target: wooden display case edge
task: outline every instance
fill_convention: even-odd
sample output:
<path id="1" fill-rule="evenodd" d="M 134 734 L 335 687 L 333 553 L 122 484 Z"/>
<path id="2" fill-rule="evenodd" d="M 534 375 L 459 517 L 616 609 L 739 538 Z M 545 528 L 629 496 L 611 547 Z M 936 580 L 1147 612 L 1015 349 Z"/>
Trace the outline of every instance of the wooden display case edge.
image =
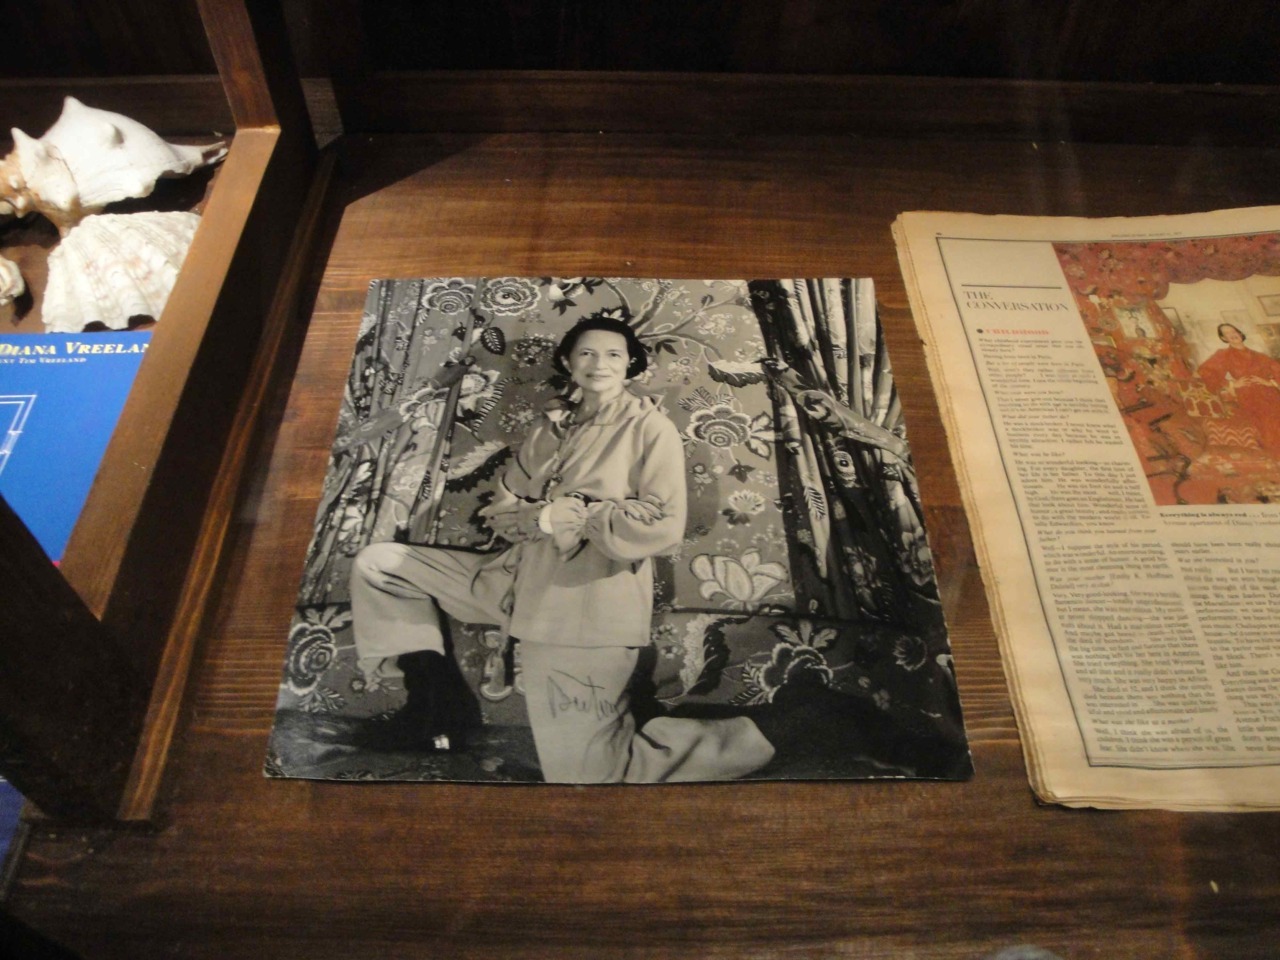
<path id="1" fill-rule="evenodd" d="M 313 134 L 277 4 L 243 0 L 200 0 L 199 7 L 221 79 L 101 82 L 94 103 L 131 115 L 168 136 L 235 125 L 229 153 L 219 169 L 198 230 L 63 558 L 60 572 L 79 599 L 63 595 L 39 549 L 16 534 L 4 537 L 15 574 L 38 587 L 23 595 L 58 596 L 58 609 L 40 614 L 0 608 L 0 621 L 40 623 L 48 642 L 8 644 L 0 675 L 32 676 L 39 661 L 48 691 L 8 699 L 0 678 L 1 771 L 46 815 L 85 820 L 148 820 L 152 815 L 206 606 L 221 566 L 222 546 L 267 391 L 295 337 L 330 164 L 319 164 Z M 82 84 L 42 81 L 4 85 L 17 118 L 45 116 Z M 85 629 L 98 648 L 115 652 L 113 658 L 83 656 Z M 73 688 L 85 709 L 68 709 L 64 694 Z M 80 649 L 64 640 L 74 622 Z M 92 726 L 112 724 L 113 735 Z"/>

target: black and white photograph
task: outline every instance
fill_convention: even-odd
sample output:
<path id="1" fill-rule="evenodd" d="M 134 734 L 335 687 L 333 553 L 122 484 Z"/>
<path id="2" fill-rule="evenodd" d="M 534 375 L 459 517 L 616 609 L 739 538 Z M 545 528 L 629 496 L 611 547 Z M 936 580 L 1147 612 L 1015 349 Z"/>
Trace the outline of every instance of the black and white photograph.
<path id="1" fill-rule="evenodd" d="M 616 278 L 446 278 L 377 280 L 370 285 L 289 637 L 266 770 L 269 777 L 345 780 L 640 783 L 773 779 L 968 778 L 972 770 L 906 432 L 869 280 L 683 280 Z"/>

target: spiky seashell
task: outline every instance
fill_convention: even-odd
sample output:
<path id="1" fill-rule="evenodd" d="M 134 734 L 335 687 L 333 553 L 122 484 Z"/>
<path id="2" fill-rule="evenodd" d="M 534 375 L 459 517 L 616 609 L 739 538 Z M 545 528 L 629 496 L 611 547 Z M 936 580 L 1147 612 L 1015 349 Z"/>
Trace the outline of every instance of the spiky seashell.
<path id="1" fill-rule="evenodd" d="M 24 293 L 26 286 L 17 263 L 0 256 L 0 306 L 7 306 Z"/>
<path id="2" fill-rule="evenodd" d="M 90 107 L 68 95 L 59 118 L 38 140 L 15 128 L 11 131 L 15 150 L 0 163 L 0 213 L 23 215 L 33 210 L 48 216 L 64 233 L 86 216 L 100 211 L 113 202 L 150 196 L 159 177 L 186 175 L 199 168 L 219 161 L 227 153 L 224 141 L 205 146 L 186 146 L 167 142 L 144 125 L 123 115 Z"/>
<path id="3" fill-rule="evenodd" d="M 129 214 L 102 214 L 88 217 L 71 230 L 49 255 L 47 284 L 42 305 L 42 320 L 50 332 L 79 332 L 92 323 L 100 323 L 111 329 L 126 329 L 131 319 L 142 317 L 158 319 L 173 287 L 200 219 L 197 214 L 184 212 L 141 212 Z"/>
<path id="4" fill-rule="evenodd" d="M 169 143 L 144 125 L 123 115 L 89 107 L 72 97 L 66 97 L 60 118 L 40 139 L 47 148 L 57 152 L 68 168 L 78 190 L 80 206 L 87 211 L 100 210 L 112 201 L 149 196 L 160 176 L 185 176 L 226 156 L 226 144 L 220 141 L 206 146 L 189 146 Z"/>
<path id="5" fill-rule="evenodd" d="M 16 216 L 23 216 L 33 211 L 46 214 L 62 231 L 77 222 L 84 214 L 75 182 L 67 166 L 58 153 L 39 140 L 32 138 L 15 127 L 11 132 L 14 142 L 14 150 L 0 165 L 6 190 L 3 200 Z"/>
<path id="6" fill-rule="evenodd" d="M 9 322 L 15 317 L 17 309 L 14 302 L 18 297 L 22 296 L 26 289 L 25 283 L 18 265 L 4 257 L 0 257 L 0 322 Z"/>

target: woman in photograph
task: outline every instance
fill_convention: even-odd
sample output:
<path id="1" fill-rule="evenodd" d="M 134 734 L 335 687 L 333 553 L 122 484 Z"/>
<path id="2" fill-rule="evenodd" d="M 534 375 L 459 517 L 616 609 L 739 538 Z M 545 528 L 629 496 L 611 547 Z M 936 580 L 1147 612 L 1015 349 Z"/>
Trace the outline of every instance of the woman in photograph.
<path id="1" fill-rule="evenodd" d="M 1280 362 L 1245 345 L 1246 336 L 1239 328 L 1228 322 L 1217 327 L 1218 338 L 1226 344 L 1201 364 L 1196 371 L 1208 388 L 1229 401 L 1234 401 L 1241 415 L 1256 427 L 1263 448 L 1270 456 L 1280 458 Z"/>
<path id="2" fill-rule="evenodd" d="M 498 555 L 395 543 L 371 544 L 356 557 L 351 580 L 353 624 L 360 670 L 370 679 L 402 673 L 408 701 L 390 720 L 370 723 L 365 746 L 390 749 L 458 749 L 480 725 L 479 710 L 445 644 L 439 610 L 464 622 L 500 623 L 519 643 L 529 720 L 544 778 L 551 783 L 730 779 L 746 775 L 768 764 L 785 735 L 744 715 L 709 718 L 658 716 L 637 732 L 628 689 L 642 649 L 650 644 L 655 556 L 681 544 L 686 523 L 686 485 L 682 441 L 675 426 L 651 399 L 632 392 L 628 384 L 648 366 L 647 354 L 632 328 L 622 321 L 597 314 L 579 322 L 563 337 L 554 354 L 555 367 L 572 380 L 577 398 L 556 403 L 539 418 L 499 482 L 493 502 L 481 511 L 493 531 L 513 545 Z"/>

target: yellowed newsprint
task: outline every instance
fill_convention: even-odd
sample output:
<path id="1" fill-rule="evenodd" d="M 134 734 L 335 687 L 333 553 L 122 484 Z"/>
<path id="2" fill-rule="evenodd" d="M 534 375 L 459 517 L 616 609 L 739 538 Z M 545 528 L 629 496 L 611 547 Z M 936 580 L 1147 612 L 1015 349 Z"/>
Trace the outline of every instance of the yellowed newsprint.
<path id="1" fill-rule="evenodd" d="M 1280 809 L 1280 208 L 1252 208 L 1173 217 L 1094 219 L 1004 217 L 926 212 L 905 213 L 893 225 L 899 257 L 958 470 L 1034 790 L 1042 800 L 1075 806 L 1221 810 Z"/>

